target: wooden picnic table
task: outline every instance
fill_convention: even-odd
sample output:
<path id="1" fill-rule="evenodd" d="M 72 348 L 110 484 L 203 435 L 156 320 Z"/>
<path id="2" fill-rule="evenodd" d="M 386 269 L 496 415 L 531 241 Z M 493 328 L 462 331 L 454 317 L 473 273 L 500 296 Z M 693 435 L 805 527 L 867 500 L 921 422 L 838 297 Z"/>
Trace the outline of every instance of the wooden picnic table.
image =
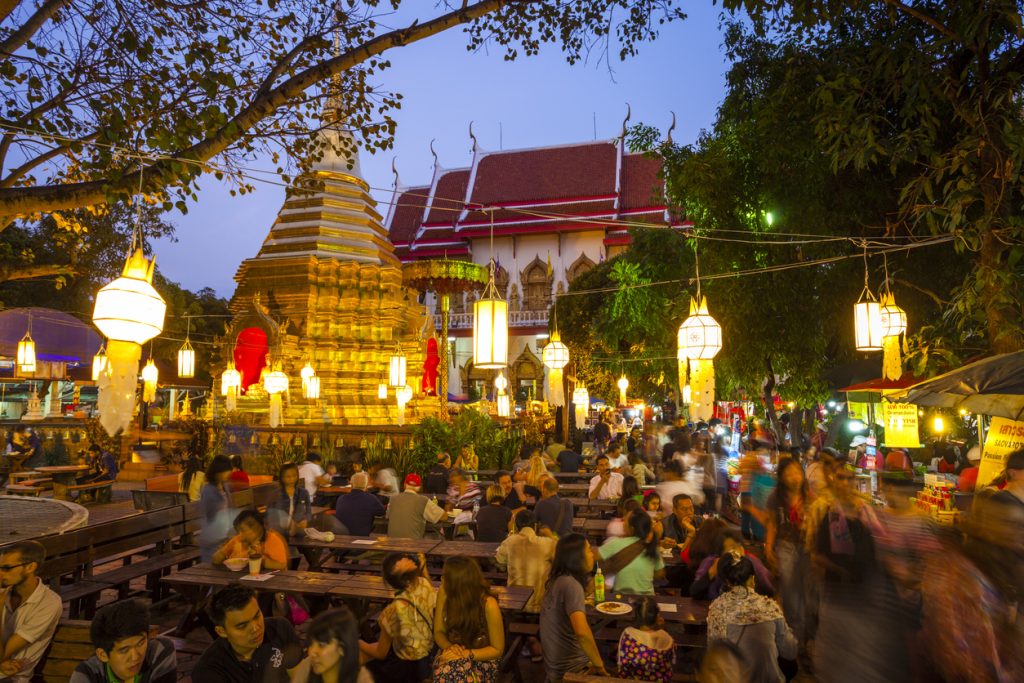
<path id="1" fill-rule="evenodd" d="M 345 580 L 340 586 L 331 589 L 331 596 L 347 598 L 360 598 L 378 602 L 384 602 L 392 600 L 395 594 L 394 590 L 385 583 L 382 577 L 374 575 L 363 574 L 347 575 Z M 496 595 L 501 609 L 510 612 L 521 612 L 532 595 L 533 589 L 529 587 L 519 586 L 493 586 L 492 589 Z M 439 581 L 432 581 L 435 587 L 439 586 Z"/>
<path id="2" fill-rule="evenodd" d="M 702 626 L 706 624 L 710 602 L 691 598 L 667 595 L 656 595 L 656 600 L 660 608 L 660 615 L 666 622 L 694 626 Z M 603 626 L 617 622 L 631 624 L 635 618 L 635 609 L 623 615 L 611 615 L 598 611 L 593 605 L 587 604 L 586 613 L 589 621 Z M 633 604 L 640 600 L 643 596 L 617 594 L 610 590 L 606 595 L 607 601 L 615 601 Z"/>
<path id="3" fill-rule="evenodd" d="M 478 559 L 493 560 L 501 543 L 491 543 L 472 541 L 444 541 L 427 553 L 428 556 L 446 558 L 446 557 L 461 556 L 472 557 Z"/>
<path id="4" fill-rule="evenodd" d="M 69 500 L 67 488 L 76 484 L 78 476 L 91 468 L 85 465 L 69 465 L 67 466 L 50 466 L 36 467 L 34 471 L 50 476 L 54 481 L 53 497 L 62 500 Z"/>
<path id="5" fill-rule="evenodd" d="M 304 536 L 289 538 L 290 544 L 301 551 L 306 558 L 311 570 L 319 571 L 322 565 L 324 551 L 360 551 L 421 553 L 428 554 L 441 542 L 437 539 L 417 539 L 391 538 L 384 536 L 367 537 L 344 535 L 337 535 L 333 541 L 320 541 Z"/>

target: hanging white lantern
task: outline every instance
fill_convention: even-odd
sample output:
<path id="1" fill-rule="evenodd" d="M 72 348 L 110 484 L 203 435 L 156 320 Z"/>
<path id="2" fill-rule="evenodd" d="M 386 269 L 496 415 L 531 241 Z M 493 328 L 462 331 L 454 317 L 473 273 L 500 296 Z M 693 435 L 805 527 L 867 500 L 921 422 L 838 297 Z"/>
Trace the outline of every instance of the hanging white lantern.
<path id="1" fill-rule="evenodd" d="M 627 402 L 627 391 L 629 386 L 629 382 L 625 375 L 622 375 L 617 382 L 617 384 L 620 393 L 619 398 L 619 404 L 624 406 Z"/>
<path id="2" fill-rule="evenodd" d="M 586 425 L 586 420 L 589 413 L 590 400 L 589 393 L 585 385 L 578 385 L 573 393 L 573 397 L 575 425 L 578 430 L 584 429 Z"/>
<path id="3" fill-rule="evenodd" d="M 142 398 L 143 402 L 149 403 L 155 401 L 159 371 L 151 357 L 144 367 L 141 374 L 143 382 L 143 394 Z"/>
<path id="4" fill-rule="evenodd" d="M 99 290 L 95 299 L 93 322 L 108 339 L 131 342 L 142 344 L 156 336 L 162 331 L 167 305 L 151 284 L 156 260 L 148 261 L 140 247 L 127 260 L 121 276 Z"/>
<path id="5" fill-rule="evenodd" d="M 195 352 L 190 343 L 189 339 L 187 338 L 178 352 L 177 359 L 178 377 L 183 378 L 193 378 L 195 375 Z"/>
<path id="6" fill-rule="evenodd" d="M 103 343 L 95 356 L 94 356 L 92 364 L 92 381 L 98 381 L 100 374 L 107 368 L 107 358 L 104 344 Z"/>
<path id="7" fill-rule="evenodd" d="M 19 371 L 23 374 L 28 374 L 35 373 L 37 368 L 35 343 L 31 336 L 30 332 L 26 332 L 25 336 L 19 342 L 17 346 L 16 360 Z"/>
<path id="8" fill-rule="evenodd" d="M 105 430 L 112 436 L 129 426 L 134 408 L 136 384 L 138 380 L 138 365 L 141 354 L 141 344 L 159 334 L 163 328 L 166 304 L 151 284 L 156 261 L 148 261 L 140 247 L 127 260 L 121 276 L 99 290 L 96 296 L 92 321 L 108 339 L 105 368 L 97 376 L 99 395 L 97 405 L 100 412 L 100 421 Z"/>
<path id="9" fill-rule="evenodd" d="M 498 369 L 508 365 L 508 303 L 500 297 L 494 282 L 494 270 L 492 261 L 490 276 L 482 297 L 474 303 L 473 340 L 473 366 L 480 369 Z"/>
<path id="10" fill-rule="evenodd" d="M 510 402 L 510 398 L 507 393 L 501 392 L 497 395 L 496 402 L 496 408 L 497 416 L 501 418 L 506 418 L 510 417 L 511 409 Z"/>
<path id="11" fill-rule="evenodd" d="M 312 400 L 316 400 L 320 398 L 321 381 L 319 376 L 314 375 L 306 380 L 304 391 L 305 398 Z"/>
<path id="12" fill-rule="evenodd" d="M 708 312 L 706 297 L 702 297 L 699 303 L 696 299 L 691 298 L 689 316 L 679 327 L 677 338 L 677 356 L 679 360 L 693 359 L 706 360 L 712 360 L 722 348 L 722 330 L 719 324 Z"/>
<path id="13" fill-rule="evenodd" d="M 879 319 L 883 337 L 883 378 L 890 380 L 898 380 L 902 375 L 902 362 L 900 344 L 900 336 L 904 336 L 904 344 L 906 343 L 905 336 L 907 329 L 907 317 L 905 311 L 896 304 L 894 296 L 890 291 L 881 297 Z"/>
<path id="14" fill-rule="evenodd" d="M 721 326 L 709 313 L 706 297 L 700 297 L 698 292 L 698 298 L 691 298 L 688 318 L 680 325 L 677 337 L 677 357 L 680 362 L 680 374 L 683 387 L 683 403 L 690 406 L 689 412 L 691 419 L 708 420 L 713 416 L 714 408 L 715 384 L 713 360 L 723 347 L 723 336 Z M 689 371 L 689 382 L 685 381 L 687 364 Z"/>
<path id="15" fill-rule="evenodd" d="M 569 363 L 569 351 L 566 345 L 561 342 L 560 335 L 556 330 L 551 334 L 549 343 L 544 348 L 542 352 L 542 358 L 544 365 L 553 370 L 561 370 Z"/>
<path id="16" fill-rule="evenodd" d="M 495 377 L 494 384 L 497 393 L 505 392 L 509 385 L 508 381 L 503 372 L 499 371 L 498 375 Z"/>
<path id="17" fill-rule="evenodd" d="M 288 391 L 289 385 L 289 380 L 287 375 L 279 369 L 264 374 L 263 385 L 269 396 L 269 424 L 271 428 L 276 428 L 281 425 L 282 399 L 282 394 Z"/>
<path id="18" fill-rule="evenodd" d="M 378 399 L 382 400 L 386 400 L 388 392 L 388 386 L 385 382 L 378 383 L 377 392 Z"/>
<path id="19" fill-rule="evenodd" d="M 303 390 L 305 391 L 309 379 L 315 376 L 315 371 L 311 364 L 312 363 L 307 362 L 301 370 L 300 375 L 302 383 Z"/>
<path id="20" fill-rule="evenodd" d="M 866 299 L 863 294 L 861 300 L 854 307 L 855 337 L 855 349 L 864 352 L 877 351 L 883 349 L 883 329 L 881 317 L 881 307 L 870 292 L 865 289 Z"/>
<path id="21" fill-rule="evenodd" d="M 389 387 L 400 388 L 405 387 L 407 383 L 407 359 L 398 346 L 389 359 Z"/>

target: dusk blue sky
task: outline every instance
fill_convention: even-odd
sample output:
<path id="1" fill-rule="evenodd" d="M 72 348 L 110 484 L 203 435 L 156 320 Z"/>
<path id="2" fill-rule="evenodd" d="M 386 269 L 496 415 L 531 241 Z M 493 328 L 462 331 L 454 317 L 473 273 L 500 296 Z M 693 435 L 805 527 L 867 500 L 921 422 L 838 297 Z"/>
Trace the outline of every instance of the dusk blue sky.
<path id="1" fill-rule="evenodd" d="M 495 49 L 488 54 L 466 52 L 467 36 L 454 30 L 389 53 L 393 67 L 379 76 L 376 83 L 404 96 L 401 109 L 394 114 L 398 124 L 394 150 L 379 154 L 360 153 L 364 179 L 370 184 L 382 215 L 386 215 L 392 181 L 391 162 L 395 156 L 403 185 L 427 184 L 432 173 L 431 138 L 443 167 L 468 166 L 470 159 L 469 121 L 474 121 L 474 131 L 482 148 L 499 150 L 499 121 L 505 150 L 593 140 L 595 113 L 598 139 L 609 139 L 619 134 L 628 102 L 632 108 L 631 123 L 644 122 L 665 129 L 674 110 L 678 118 L 674 139 L 685 143 L 694 141 L 701 129 L 710 127 L 724 92 L 725 63 L 717 8 L 708 0 L 683 4 L 690 15 L 686 21 L 668 26 L 656 42 L 642 45 L 638 56 L 623 62 L 613 61 L 611 75 L 606 64 L 567 64 L 558 46 L 548 45 L 539 56 L 506 63 Z M 227 185 L 207 176 L 201 183 L 200 200 L 191 205 L 188 215 L 172 214 L 168 217 L 177 227 L 178 243 L 159 242 L 156 246 L 159 267 L 166 276 L 192 290 L 210 286 L 226 298 L 234 292 L 233 276 L 240 262 L 256 254 L 284 199 L 283 187 L 258 182 L 255 194 L 231 198 Z M 270 163 L 257 160 L 251 166 L 270 169 Z"/>

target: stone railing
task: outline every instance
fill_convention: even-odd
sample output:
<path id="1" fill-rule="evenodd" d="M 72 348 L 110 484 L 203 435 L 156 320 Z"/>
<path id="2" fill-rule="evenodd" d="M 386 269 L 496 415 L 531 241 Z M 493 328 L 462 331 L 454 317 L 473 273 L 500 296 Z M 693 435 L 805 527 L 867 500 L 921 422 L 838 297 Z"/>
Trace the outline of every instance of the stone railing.
<path id="1" fill-rule="evenodd" d="M 546 310 L 530 310 L 510 311 L 509 316 L 509 326 L 513 328 L 518 327 L 534 327 L 547 325 L 550 311 Z M 449 329 L 471 329 L 473 324 L 473 314 L 469 313 L 450 313 L 449 318 Z M 435 315 L 435 329 L 441 329 L 441 315 Z"/>

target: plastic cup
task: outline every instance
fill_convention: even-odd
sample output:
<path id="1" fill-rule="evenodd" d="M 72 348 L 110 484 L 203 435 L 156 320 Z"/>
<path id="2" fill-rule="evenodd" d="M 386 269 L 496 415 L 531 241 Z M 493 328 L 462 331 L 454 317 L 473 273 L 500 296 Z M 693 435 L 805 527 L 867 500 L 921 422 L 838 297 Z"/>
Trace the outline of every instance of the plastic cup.
<path id="1" fill-rule="evenodd" d="M 260 574 L 262 559 L 261 555 L 254 557 L 249 557 L 249 576 L 256 576 Z"/>

